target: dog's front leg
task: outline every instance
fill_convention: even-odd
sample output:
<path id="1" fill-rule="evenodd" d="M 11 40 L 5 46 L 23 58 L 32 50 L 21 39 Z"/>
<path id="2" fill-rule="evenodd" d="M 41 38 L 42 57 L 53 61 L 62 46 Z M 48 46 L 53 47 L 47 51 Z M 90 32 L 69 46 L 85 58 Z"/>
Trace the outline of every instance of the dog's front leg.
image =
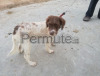
<path id="1" fill-rule="evenodd" d="M 52 54 L 50 53 L 54 53 L 54 51 L 50 49 L 51 45 L 51 43 L 46 43 L 45 47 L 46 45 L 46 51 L 47 49 L 48 53 Z"/>
<path id="2" fill-rule="evenodd" d="M 52 46 L 56 46 L 54 43 L 54 37 L 52 37 L 52 41 L 51 44 Z"/>
<path id="3" fill-rule="evenodd" d="M 29 64 L 29 65 L 34 66 L 36 65 L 36 62 L 33 62 L 30 60 L 30 56 L 31 44 L 29 40 L 26 40 L 24 44 L 24 57 Z"/>

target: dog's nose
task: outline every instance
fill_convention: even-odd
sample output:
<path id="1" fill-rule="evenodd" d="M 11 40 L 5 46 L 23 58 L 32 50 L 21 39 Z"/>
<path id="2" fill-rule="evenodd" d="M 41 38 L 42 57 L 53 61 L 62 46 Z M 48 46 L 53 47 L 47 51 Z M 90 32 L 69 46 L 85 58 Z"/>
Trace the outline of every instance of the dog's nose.
<path id="1" fill-rule="evenodd" d="M 54 35 L 54 33 L 56 32 L 52 31 L 51 30 L 50 35 Z"/>

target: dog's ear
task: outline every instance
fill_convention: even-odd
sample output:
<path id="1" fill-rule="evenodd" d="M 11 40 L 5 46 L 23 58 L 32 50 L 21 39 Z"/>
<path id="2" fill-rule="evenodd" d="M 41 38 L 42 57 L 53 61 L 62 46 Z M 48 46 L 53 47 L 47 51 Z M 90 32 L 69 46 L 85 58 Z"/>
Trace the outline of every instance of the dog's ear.
<path id="1" fill-rule="evenodd" d="M 46 27 L 48 27 L 48 24 L 50 16 L 46 19 Z"/>
<path id="2" fill-rule="evenodd" d="M 63 30 L 65 23 L 66 23 L 64 19 L 60 17 L 60 24 L 61 30 Z"/>

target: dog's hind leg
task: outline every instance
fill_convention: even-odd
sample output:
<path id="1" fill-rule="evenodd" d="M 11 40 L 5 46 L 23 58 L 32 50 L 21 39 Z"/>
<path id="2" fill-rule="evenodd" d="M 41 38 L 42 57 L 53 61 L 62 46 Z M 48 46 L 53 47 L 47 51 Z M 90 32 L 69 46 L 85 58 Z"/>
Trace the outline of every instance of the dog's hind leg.
<path id="1" fill-rule="evenodd" d="M 12 36 L 13 45 L 12 49 L 8 55 L 9 56 L 13 55 L 17 53 L 18 53 L 18 43 L 15 35 Z"/>
<path id="2" fill-rule="evenodd" d="M 28 65 L 35 66 L 36 64 L 36 62 L 32 62 L 30 59 L 30 56 L 31 44 L 29 40 L 25 40 L 24 43 L 24 56 L 25 60 L 30 64 Z"/>

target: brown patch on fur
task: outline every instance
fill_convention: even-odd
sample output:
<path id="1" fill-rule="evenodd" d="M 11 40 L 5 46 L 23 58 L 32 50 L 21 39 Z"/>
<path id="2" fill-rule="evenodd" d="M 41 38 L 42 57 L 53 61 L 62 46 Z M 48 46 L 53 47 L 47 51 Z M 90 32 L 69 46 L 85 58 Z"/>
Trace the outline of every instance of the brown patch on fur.
<path id="1" fill-rule="evenodd" d="M 34 23 L 32 23 L 33 25 L 37 26 L 39 26 Z"/>
<path id="2" fill-rule="evenodd" d="M 26 23 L 26 25 L 29 25 L 29 23 Z"/>
<path id="3" fill-rule="evenodd" d="M 21 26 L 21 28 L 24 28 L 24 26 Z"/>
<path id="4" fill-rule="evenodd" d="M 16 25 L 18 26 L 15 26 L 13 33 L 13 35 L 15 35 L 17 31 L 20 26 Z"/>
<path id="5" fill-rule="evenodd" d="M 35 25 L 35 23 L 31 23 L 34 25 Z"/>

